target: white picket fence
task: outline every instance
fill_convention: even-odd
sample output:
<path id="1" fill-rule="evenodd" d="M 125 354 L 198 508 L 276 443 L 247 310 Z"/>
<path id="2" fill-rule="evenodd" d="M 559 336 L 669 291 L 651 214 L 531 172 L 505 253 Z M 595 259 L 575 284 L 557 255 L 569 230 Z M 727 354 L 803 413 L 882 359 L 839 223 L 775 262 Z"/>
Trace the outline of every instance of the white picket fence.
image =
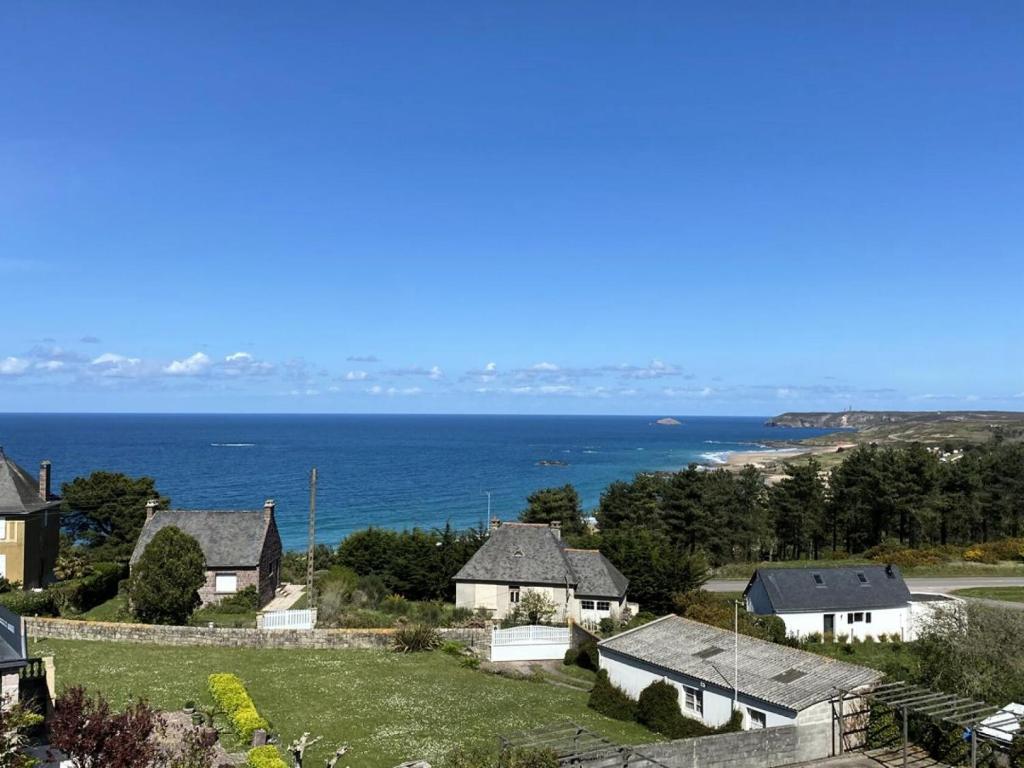
<path id="1" fill-rule="evenodd" d="M 570 633 L 568 627 L 556 627 L 532 625 L 492 630 L 491 645 L 491 661 L 515 661 L 550 660 L 563 658 L 570 645 Z"/>
<path id="2" fill-rule="evenodd" d="M 270 611 L 259 614 L 258 627 L 265 630 L 308 630 L 316 627 L 316 609 L 301 609 L 299 610 L 292 610 Z"/>

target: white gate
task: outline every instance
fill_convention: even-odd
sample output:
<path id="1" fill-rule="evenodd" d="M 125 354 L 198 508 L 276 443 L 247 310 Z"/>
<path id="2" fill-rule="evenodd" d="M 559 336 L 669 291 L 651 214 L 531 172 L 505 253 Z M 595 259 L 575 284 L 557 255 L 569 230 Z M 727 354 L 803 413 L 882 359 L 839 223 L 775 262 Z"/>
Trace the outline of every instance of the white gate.
<path id="1" fill-rule="evenodd" d="M 491 645 L 491 661 L 511 661 L 554 660 L 563 658 L 570 645 L 570 635 L 568 627 L 556 627 L 532 625 L 492 630 Z"/>
<path id="2" fill-rule="evenodd" d="M 299 610 L 290 610 L 270 611 L 259 614 L 259 628 L 266 630 L 306 630 L 313 629 L 316 624 L 316 609 L 301 609 Z"/>

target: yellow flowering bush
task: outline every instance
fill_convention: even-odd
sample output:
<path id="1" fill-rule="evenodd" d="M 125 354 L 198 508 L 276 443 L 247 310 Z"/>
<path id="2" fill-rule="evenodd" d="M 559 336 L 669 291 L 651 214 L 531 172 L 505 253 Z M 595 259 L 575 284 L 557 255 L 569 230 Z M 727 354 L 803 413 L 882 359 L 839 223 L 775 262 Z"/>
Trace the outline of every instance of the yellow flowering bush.
<path id="1" fill-rule="evenodd" d="M 222 673 L 209 675 L 208 687 L 216 703 L 226 714 L 235 732 L 242 741 L 251 742 L 254 732 L 259 729 L 268 730 L 270 725 L 257 711 L 240 678 L 233 674 Z"/>
<path id="2" fill-rule="evenodd" d="M 282 760 L 276 747 L 271 745 L 252 748 L 247 754 L 247 768 L 288 768 L 287 764 Z"/>

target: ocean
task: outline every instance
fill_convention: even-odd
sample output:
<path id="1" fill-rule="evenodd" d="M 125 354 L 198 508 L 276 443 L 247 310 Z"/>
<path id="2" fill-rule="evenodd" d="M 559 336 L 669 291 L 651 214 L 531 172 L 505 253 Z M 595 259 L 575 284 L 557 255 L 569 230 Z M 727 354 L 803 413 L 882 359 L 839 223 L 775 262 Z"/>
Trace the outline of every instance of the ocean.
<path id="1" fill-rule="evenodd" d="M 259 508 L 268 497 L 277 501 L 277 519 L 286 550 L 306 547 L 309 468 L 318 467 L 317 541 L 334 545 L 349 532 L 372 525 L 391 528 L 440 527 L 449 521 L 460 529 L 486 521 L 488 490 L 491 494 L 492 514 L 510 520 L 525 506 L 526 495 L 539 488 L 572 483 L 588 509 L 597 505 L 602 491 L 611 481 L 630 478 L 639 471 L 677 470 L 693 462 L 714 463 L 731 451 L 757 449 L 767 440 L 796 439 L 825 433 L 830 430 L 768 428 L 761 417 L 680 417 L 682 426 L 655 425 L 656 417 L 380 415 L 188 415 L 0 414 L 0 444 L 10 457 L 34 474 L 43 458 L 53 461 L 54 485 L 99 469 L 154 477 L 159 490 L 179 508 Z"/>

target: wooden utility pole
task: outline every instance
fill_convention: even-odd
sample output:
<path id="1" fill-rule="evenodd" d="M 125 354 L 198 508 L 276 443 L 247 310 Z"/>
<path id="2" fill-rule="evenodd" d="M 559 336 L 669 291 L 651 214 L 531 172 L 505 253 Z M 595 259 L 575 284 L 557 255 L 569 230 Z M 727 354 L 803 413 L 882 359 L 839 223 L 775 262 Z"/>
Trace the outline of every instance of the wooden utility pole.
<path id="1" fill-rule="evenodd" d="M 310 474 L 310 502 L 308 532 L 307 573 L 307 601 L 310 608 L 315 607 L 314 594 L 314 555 L 316 542 L 315 535 L 316 501 L 317 479 L 317 469 L 313 467 Z"/>

